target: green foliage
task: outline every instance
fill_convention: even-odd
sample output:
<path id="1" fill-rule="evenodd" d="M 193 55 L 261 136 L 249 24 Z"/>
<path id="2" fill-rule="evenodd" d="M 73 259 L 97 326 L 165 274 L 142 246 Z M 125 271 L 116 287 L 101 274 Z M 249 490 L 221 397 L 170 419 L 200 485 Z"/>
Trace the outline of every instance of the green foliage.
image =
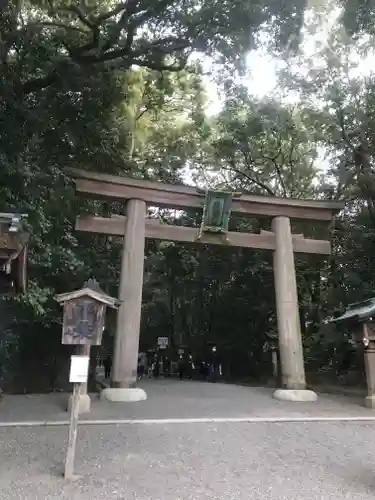
<path id="1" fill-rule="evenodd" d="M 213 157 L 214 161 L 213 170 L 221 173 L 227 183 L 235 188 L 239 188 L 273 196 L 294 197 L 310 197 L 314 194 L 313 183 L 316 173 L 314 162 L 316 155 L 316 151 L 308 130 L 300 118 L 300 110 L 286 107 L 272 101 L 257 102 L 239 90 L 227 100 L 223 110 L 219 115 L 215 127 L 216 136 L 213 142 Z"/>
<path id="2" fill-rule="evenodd" d="M 304 3 L 299 1 L 291 4 L 288 9 L 280 9 L 274 1 L 265 0 L 256 2 L 197 0 L 161 0 L 156 3 L 150 0 L 131 0 L 127 2 L 94 0 L 87 2 L 61 0 L 18 2 L 7 0 L 2 5 L 1 63 L 6 80 L 13 82 L 13 91 L 19 96 L 31 93 L 69 79 L 72 74 L 79 80 L 92 70 L 117 69 L 125 72 L 135 65 L 159 71 L 182 69 L 193 50 L 211 55 L 221 62 L 237 66 L 242 62 L 247 51 L 255 42 L 256 33 L 266 22 L 275 35 L 275 41 L 284 46 L 292 34 L 299 33 L 304 10 Z"/>
<path id="3" fill-rule="evenodd" d="M 179 184 L 187 171 L 200 184 L 274 196 L 343 198 L 349 201 L 347 210 L 337 218 L 331 230 L 335 249 L 328 262 L 296 258 L 301 318 L 308 367 L 313 371 L 332 370 L 347 346 L 347 334 L 328 327 L 323 320 L 349 302 L 374 295 L 375 287 L 371 252 L 375 239 L 374 134 L 374 79 L 353 74 L 353 54 L 364 55 L 371 47 L 372 24 L 372 2 L 352 10 L 351 2 L 327 46 L 320 47 L 320 64 L 315 65 L 299 54 L 295 60 L 305 71 L 287 70 L 281 79 L 284 90 L 297 88 L 302 100 L 295 106 L 283 104 L 279 98 L 254 99 L 243 86 L 233 84 L 233 75 L 242 70 L 247 51 L 265 39 L 270 51 L 295 55 L 306 2 L 296 0 L 281 6 L 276 2 L 265 0 L 255 2 L 198 0 L 127 1 L 94 0 L 90 2 L 59 0 L 5 1 L 0 6 L 0 211 L 28 212 L 32 235 L 29 264 L 30 285 L 27 295 L 0 304 L 4 327 L 0 332 L 1 375 L 18 390 L 44 390 L 58 386 L 57 374 L 63 372 L 67 350 L 60 349 L 61 311 L 53 299 L 54 294 L 79 287 L 93 275 L 110 294 L 117 295 L 121 242 L 115 238 L 77 233 L 74 228 L 76 214 L 82 212 L 106 215 L 123 213 L 123 205 L 78 200 L 63 168 L 69 166 Z M 232 377 L 261 377 L 269 368 L 266 333 L 276 330 L 271 255 L 260 252 L 168 243 L 148 242 L 146 253 L 141 348 L 152 347 L 157 336 L 170 333 L 174 345 L 186 343 L 199 354 L 208 342 L 216 342 Z M 220 64 L 221 87 L 226 89 L 224 106 L 219 115 L 208 119 L 204 111 L 207 100 L 201 65 L 187 62 L 191 53 L 207 55 Z M 174 220 L 174 214 L 167 210 L 160 214 L 165 221 L 199 227 L 201 214 L 189 211 Z M 269 222 L 231 218 L 231 228 L 257 232 L 269 228 Z M 294 231 L 325 238 L 318 227 L 300 223 Z M 323 177 L 319 175 L 322 148 L 330 162 Z M 107 333 L 105 349 L 110 349 L 111 338 Z M 347 39 L 349 31 L 357 38 Z"/>

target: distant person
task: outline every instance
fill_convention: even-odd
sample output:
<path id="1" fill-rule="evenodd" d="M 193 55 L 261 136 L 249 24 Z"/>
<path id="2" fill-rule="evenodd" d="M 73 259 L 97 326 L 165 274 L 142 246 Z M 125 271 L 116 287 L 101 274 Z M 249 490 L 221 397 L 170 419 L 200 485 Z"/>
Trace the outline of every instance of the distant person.
<path id="1" fill-rule="evenodd" d="M 138 379 L 141 380 L 142 380 L 146 372 L 147 358 L 146 354 L 145 354 L 141 352 L 138 356 L 137 373 Z"/>
<path id="2" fill-rule="evenodd" d="M 195 366 L 192 355 L 190 354 L 189 353 L 188 364 L 188 379 L 191 380 L 192 380 L 193 372 L 195 368 Z"/>
<path id="3" fill-rule="evenodd" d="M 209 373 L 209 364 L 204 360 L 203 359 L 200 363 L 200 375 L 202 380 L 207 380 Z"/>
<path id="4" fill-rule="evenodd" d="M 354 364 L 355 362 L 356 355 L 356 351 L 352 348 L 348 348 L 344 353 L 343 358 L 342 356 L 341 362 L 337 371 L 337 376 L 340 376 L 348 373 Z"/>
<path id="5" fill-rule="evenodd" d="M 106 379 L 109 379 L 111 374 L 112 362 L 112 357 L 113 356 L 109 355 L 104 359 L 103 363 L 105 376 Z"/>
<path id="6" fill-rule="evenodd" d="M 178 366 L 179 376 L 180 380 L 182 380 L 184 376 L 184 360 L 182 355 L 180 355 L 178 362 Z"/>
<path id="7" fill-rule="evenodd" d="M 164 373 L 165 376 L 170 376 L 171 374 L 171 361 L 169 357 L 165 357 L 164 362 L 165 366 Z"/>
<path id="8" fill-rule="evenodd" d="M 147 365 L 146 372 L 149 379 L 153 378 L 154 365 L 153 362 L 153 354 L 149 352 L 146 355 L 146 367 Z"/>
<path id="9" fill-rule="evenodd" d="M 156 354 L 155 353 L 154 362 L 154 372 L 153 370 L 154 378 L 157 379 L 160 375 L 160 360 L 158 355 Z"/>

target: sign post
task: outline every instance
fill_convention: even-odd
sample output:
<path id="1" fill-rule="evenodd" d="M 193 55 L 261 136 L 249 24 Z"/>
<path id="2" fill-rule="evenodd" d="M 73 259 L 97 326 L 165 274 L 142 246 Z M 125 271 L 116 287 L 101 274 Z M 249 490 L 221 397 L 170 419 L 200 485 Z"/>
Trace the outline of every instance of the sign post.
<path id="1" fill-rule="evenodd" d="M 87 382 L 88 376 L 89 360 L 89 356 L 82 356 L 76 355 L 71 357 L 70 377 L 68 381 L 73 382 L 73 393 L 70 417 L 68 444 L 64 475 L 65 479 L 75 479 L 74 472 L 74 461 L 78 428 L 79 408 L 79 400 L 81 389 L 81 385 Z"/>
<path id="2" fill-rule="evenodd" d="M 106 306 L 117 308 L 117 300 L 109 296 L 102 291 L 96 281 L 90 279 L 82 289 L 73 292 L 57 295 L 56 299 L 64 308 L 63 320 L 62 343 L 65 344 L 81 346 L 82 355 L 71 355 L 71 361 L 69 381 L 74 384 L 70 410 L 70 420 L 67 452 L 64 475 L 65 479 L 75 479 L 74 472 L 74 463 L 81 399 L 84 395 L 89 399 L 86 393 L 90 360 L 89 351 L 91 345 L 100 345 L 104 327 Z"/>

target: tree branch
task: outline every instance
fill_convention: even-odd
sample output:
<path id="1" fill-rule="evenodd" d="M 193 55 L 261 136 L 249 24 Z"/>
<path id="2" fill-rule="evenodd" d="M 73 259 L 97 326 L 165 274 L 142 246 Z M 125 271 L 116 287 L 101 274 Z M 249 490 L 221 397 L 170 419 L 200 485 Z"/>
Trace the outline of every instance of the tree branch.
<path id="1" fill-rule="evenodd" d="M 278 177 L 282 190 L 283 194 L 285 198 L 288 198 L 288 192 L 282 175 L 280 167 L 277 162 L 276 160 L 271 160 L 275 168 L 277 177 Z"/>
<path id="2" fill-rule="evenodd" d="M 144 114 L 145 114 L 149 111 L 149 107 L 145 106 L 143 110 L 139 111 L 136 117 L 135 116 L 135 121 L 137 121 L 141 119 Z"/>
<path id="3" fill-rule="evenodd" d="M 40 27 L 53 27 L 60 28 L 64 29 L 68 31 L 74 31 L 79 32 L 83 34 L 87 34 L 88 32 L 89 31 L 83 29 L 76 26 L 67 25 L 63 23 L 55 22 L 42 22 L 40 23 L 36 23 L 35 26 Z"/>
<path id="4" fill-rule="evenodd" d="M 261 148 L 262 150 L 262 154 L 264 158 L 272 163 L 275 169 L 277 177 L 281 186 L 283 194 L 285 198 L 288 198 L 288 193 L 281 171 L 279 164 L 277 163 L 277 159 L 280 155 L 282 152 L 282 142 L 281 137 L 279 137 L 277 143 L 278 141 L 278 146 L 277 144 L 278 149 L 277 153 L 271 157 L 264 154 L 263 151 L 263 143 Z"/>
<path id="5" fill-rule="evenodd" d="M 69 51 L 71 54 L 76 56 L 85 52 L 89 51 L 93 49 L 98 49 L 100 40 L 100 27 L 94 22 L 87 17 L 84 12 L 80 7 L 76 6 L 70 6 L 61 9 L 62 11 L 69 12 L 76 14 L 80 22 L 90 29 L 92 33 L 92 41 L 80 47 L 74 49 L 70 48 Z"/>
<path id="6" fill-rule="evenodd" d="M 93 23 L 97 25 L 100 25 L 105 21 L 115 16 L 125 9 L 129 3 L 130 2 L 123 2 L 118 5 L 113 9 L 109 11 L 108 12 L 97 16 L 93 19 Z M 137 0 L 133 0 L 133 3 L 137 3 L 139 1 Z"/>
<path id="7" fill-rule="evenodd" d="M 113 9 L 96 17 L 88 16 L 82 8 L 74 5 L 58 9 L 75 15 L 84 28 L 59 22 L 47 22 L 38 24 L 42 26 L 47 26 L 80 32 L 86 35 L 92 34 L 92 40 L 77 47 L 72 47 L 60 40 L 61 45 L 68 51 L 70 59 L 78 65 L 91 64 L 113 63 L 114 68 L 128 70 L 133 64 L 159 71 L 180 71 L 185 67 L 187 55 L 182 53 L 190 46 L 189 40 L 183 40 L 173 37 L 166 37 L 153 43 L 147 43 L 137 40 L 137 50 L 132 50 L 136 29 L 157 14 L 160 15 L 162 10 L 170 4 L 172 0 L 161 0 L 155 8 L 143 9 L 139 0 L 129 0 L 118 5 Z M 24 95 L 43 89 L 58 81 L 58 68 L 56 68 L 44 76 L 30 79 L 20 86 Z M 106 46 L 101 45 L 101 24 L 112 17 L 124 11 L 118 23 L 118 33 L 114 39 L 108 40 Z M 128 30 L 122 46 L 117 45 L 124 27 Z M 164 57 L 170 55 L 176 59 L 170 63 L 164 62 Z"/>
<path id="8" fill-rule="evenodd" d="M 186 60 L 181 60 L 176 63 L 168 64 L 161 60 L 143 59 L 131 57 L 126 60 L 118 61 L 113 63 L 113 68 L 122 69 L 129 69 L 132 65 L 136 65 L 141 67 L 145 67 L 157 71 L 164 71 L 177 72 L 181 71 L 185 68 L 186 64 Z"/>
<path id="9" fill-rule="evenodd" d="M 253 177 L 237 168 L 235 164 L 235 161 L 236 160 L 232 159 L 229 161 L 230 165 L 230 170 L 236 173 L 237 175 L 238 176 L 246 178 L 248 181 L 254 184 L 264 190 L 271 196 L 275 196 L 275 194 L 269 186 L 260 180 Z"/>
<path id="10" fill-rule="evenodd" d="M 97 26 L 87 17 L 86 17 L 84 12 L 80 7 L 72 5 L 69 5 L 71 6 L 61 8 L 62 13 L 63 11 L 68 12 L 76 14 L 76 15 L 81 22 L 81 23 L 85 25 L 91 29 L 93 29 Z"/>
<path id="11" fill-rule="evenodd" d="M 22 93 L 26 95 L 36 91 L 41 90 L 57 82 L 59 78 L 57 73 L 58 72 L 54 71 L 49 74 L 43 77 L 35 78 L 29 80 L 24 83 L 22 87 Z"/>
<path id="12" fill-rule="evenodd" d="M 75 50 L 72 55 L 75 61 L 81 63 L 99 63 L 106 62 L 125 57 L 133 59 L 142 57 L 142 55 L 147 54 L 149 59 L 153 57 L 159 57 L 163 54 L 172 54 L 176 52 L 181 52 L 189 46 L 189 42 L 169 37 L 152 44 L 146 44 L 132 52 L 126 42 L 125 47 L 109 50 L 99 55 L 93 54 L 81 55 Z M 170 47 L 160 47 L 162 43 L 166 44 L 170 43 Z M 175 42 L 174 46 L 172 42 Z"/>
<path id="13" fill-rule="evenodd" d="M 353 150 L 356 148 L 354 146 L 351 142 L 348 133 L 347 134 L 346 128 L 344 114 L 341 104 L 337 101 L 336 102 L 336 103 L 338 107 L 336 111 L 336 115 L 340 126 L 340 130 L 342 138 L 347 145 Z"/>

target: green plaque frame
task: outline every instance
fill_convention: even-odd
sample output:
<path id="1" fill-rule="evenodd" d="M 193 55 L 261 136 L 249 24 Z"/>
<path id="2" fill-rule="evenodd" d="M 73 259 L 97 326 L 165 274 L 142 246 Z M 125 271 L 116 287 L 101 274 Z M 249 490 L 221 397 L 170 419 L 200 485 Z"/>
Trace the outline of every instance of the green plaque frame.
<path id="1" fill-rule="evenodd" d="M 203 211 L 202 232 L 223 233 L 228 232 L 232 203 L 232 199 L 233 193 L 225 191 L 216 191 L 210 190 L 206 192 L 205 201 Z"/>

